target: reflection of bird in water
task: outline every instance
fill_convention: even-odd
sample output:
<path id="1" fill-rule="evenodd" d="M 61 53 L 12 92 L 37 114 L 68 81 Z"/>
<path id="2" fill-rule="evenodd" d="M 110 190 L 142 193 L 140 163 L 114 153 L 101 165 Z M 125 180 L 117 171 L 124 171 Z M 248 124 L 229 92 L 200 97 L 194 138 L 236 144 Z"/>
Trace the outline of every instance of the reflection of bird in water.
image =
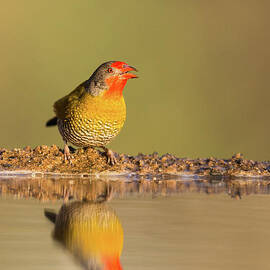
<path id="1" fill-rule="evenodd" d="M 55 223 L 54 238 L 62 244 L 75 256 L 85 269 L 98 270 L 118 270 L 122 269 L 120 262 L 120 257 L 123 245 L 123 230 L 120 221 L 113 210 L 105 204 L 106 199 L 95 202 L 85 201 L 77 201 L 65 204 L 61 208 L 57 215 L 49 210 L 45 210 L 45 214 L 49 219 Z"/>

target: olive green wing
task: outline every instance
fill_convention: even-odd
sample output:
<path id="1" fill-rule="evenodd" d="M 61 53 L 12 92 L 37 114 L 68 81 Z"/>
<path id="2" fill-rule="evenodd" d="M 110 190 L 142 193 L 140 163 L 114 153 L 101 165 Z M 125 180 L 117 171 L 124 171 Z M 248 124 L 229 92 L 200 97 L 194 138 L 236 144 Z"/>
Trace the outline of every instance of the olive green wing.
<path id="1" fill-rule="evenodd" d="M 74 109 L 75 108 L 79 105 L 81 100 L 86 93 L 87 93 L 86 90 L 85 86 L 86 82 L 81 83 L 78 87 L 69 94 L 67 95 L 55 102 L 54 106 L 54 110 L 57 117 L 57 118 L 64 119 L 69 117 Z"/>

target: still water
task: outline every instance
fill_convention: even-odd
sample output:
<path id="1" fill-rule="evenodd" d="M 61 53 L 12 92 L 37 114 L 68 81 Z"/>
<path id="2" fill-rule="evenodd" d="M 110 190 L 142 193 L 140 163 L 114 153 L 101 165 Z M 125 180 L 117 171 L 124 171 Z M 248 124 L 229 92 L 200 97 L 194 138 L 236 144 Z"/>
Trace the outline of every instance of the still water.
<path id="1" fill-rule="evenodd" d="M 122 179 L 105 180 L 87 179 L 7 179 L 0 179 L 0 269 L 36 269 L 104 269 L 212 269 L 270 269 L 269 251 L 270 235 L 270 209 L 269 183 L 265 181 L 240 180 L 232 182 L 197 180 L 137 181 Z"/>

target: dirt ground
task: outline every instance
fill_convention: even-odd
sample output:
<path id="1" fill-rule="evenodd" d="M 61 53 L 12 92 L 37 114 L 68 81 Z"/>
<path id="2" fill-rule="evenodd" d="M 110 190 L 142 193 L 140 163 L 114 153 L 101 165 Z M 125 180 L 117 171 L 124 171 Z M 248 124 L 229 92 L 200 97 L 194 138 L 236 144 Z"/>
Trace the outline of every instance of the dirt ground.
<path id="1" fill-rule="evenodd" d="M 85 175 L 101 173 L 106 174 L 132 174 L 140 176 L 145 176 L 150 178 L 155 176 L 178 175 L 220 176 L 257 176 L 266 177 L 270 176 L 270 161 L 261 162 L 245 159 L 242 154 L 236 154 L 227 159 L 207 158 L 194 159 L 180 158 L 170 154 L 159 156 L 157 152 L 149 155 L 139 154 L 136 156 L 131 156 L 123 154 L 116 154 L 118 162 L 113 166 L 107 164 L 107 160 L 104 153 L 95 149 L 90 148 L 73 150 L 71 163 L 64 161 L 63 150 L 58 148 L 56 145 L 50 146 L 42 145 L 33 149 L 28 146 L 22 149 L 13 149 L 11 150 L 0 148 L 0 171 L 27 171 L 47 173 L 81 174 Z"/>

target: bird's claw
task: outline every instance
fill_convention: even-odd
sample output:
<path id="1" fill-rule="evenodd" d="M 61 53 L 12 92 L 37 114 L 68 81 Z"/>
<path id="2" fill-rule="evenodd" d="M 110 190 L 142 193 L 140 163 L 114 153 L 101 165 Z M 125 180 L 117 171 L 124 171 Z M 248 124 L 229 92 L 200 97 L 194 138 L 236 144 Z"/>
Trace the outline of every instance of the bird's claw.
<path id="1" fill-rule="evenodd" d="M 107 162 L 108 164 L 113 165 L 117 164 L 117 160 L 113 151 L 109 149 L 106 150 Z"/>
<path id="2" fill-rule="evenodd" d="M 70 164 L 72 164 L 72 156 L 69 154 L 64 154 L 64 163 L 66 163 L 66 162 Z"/>

